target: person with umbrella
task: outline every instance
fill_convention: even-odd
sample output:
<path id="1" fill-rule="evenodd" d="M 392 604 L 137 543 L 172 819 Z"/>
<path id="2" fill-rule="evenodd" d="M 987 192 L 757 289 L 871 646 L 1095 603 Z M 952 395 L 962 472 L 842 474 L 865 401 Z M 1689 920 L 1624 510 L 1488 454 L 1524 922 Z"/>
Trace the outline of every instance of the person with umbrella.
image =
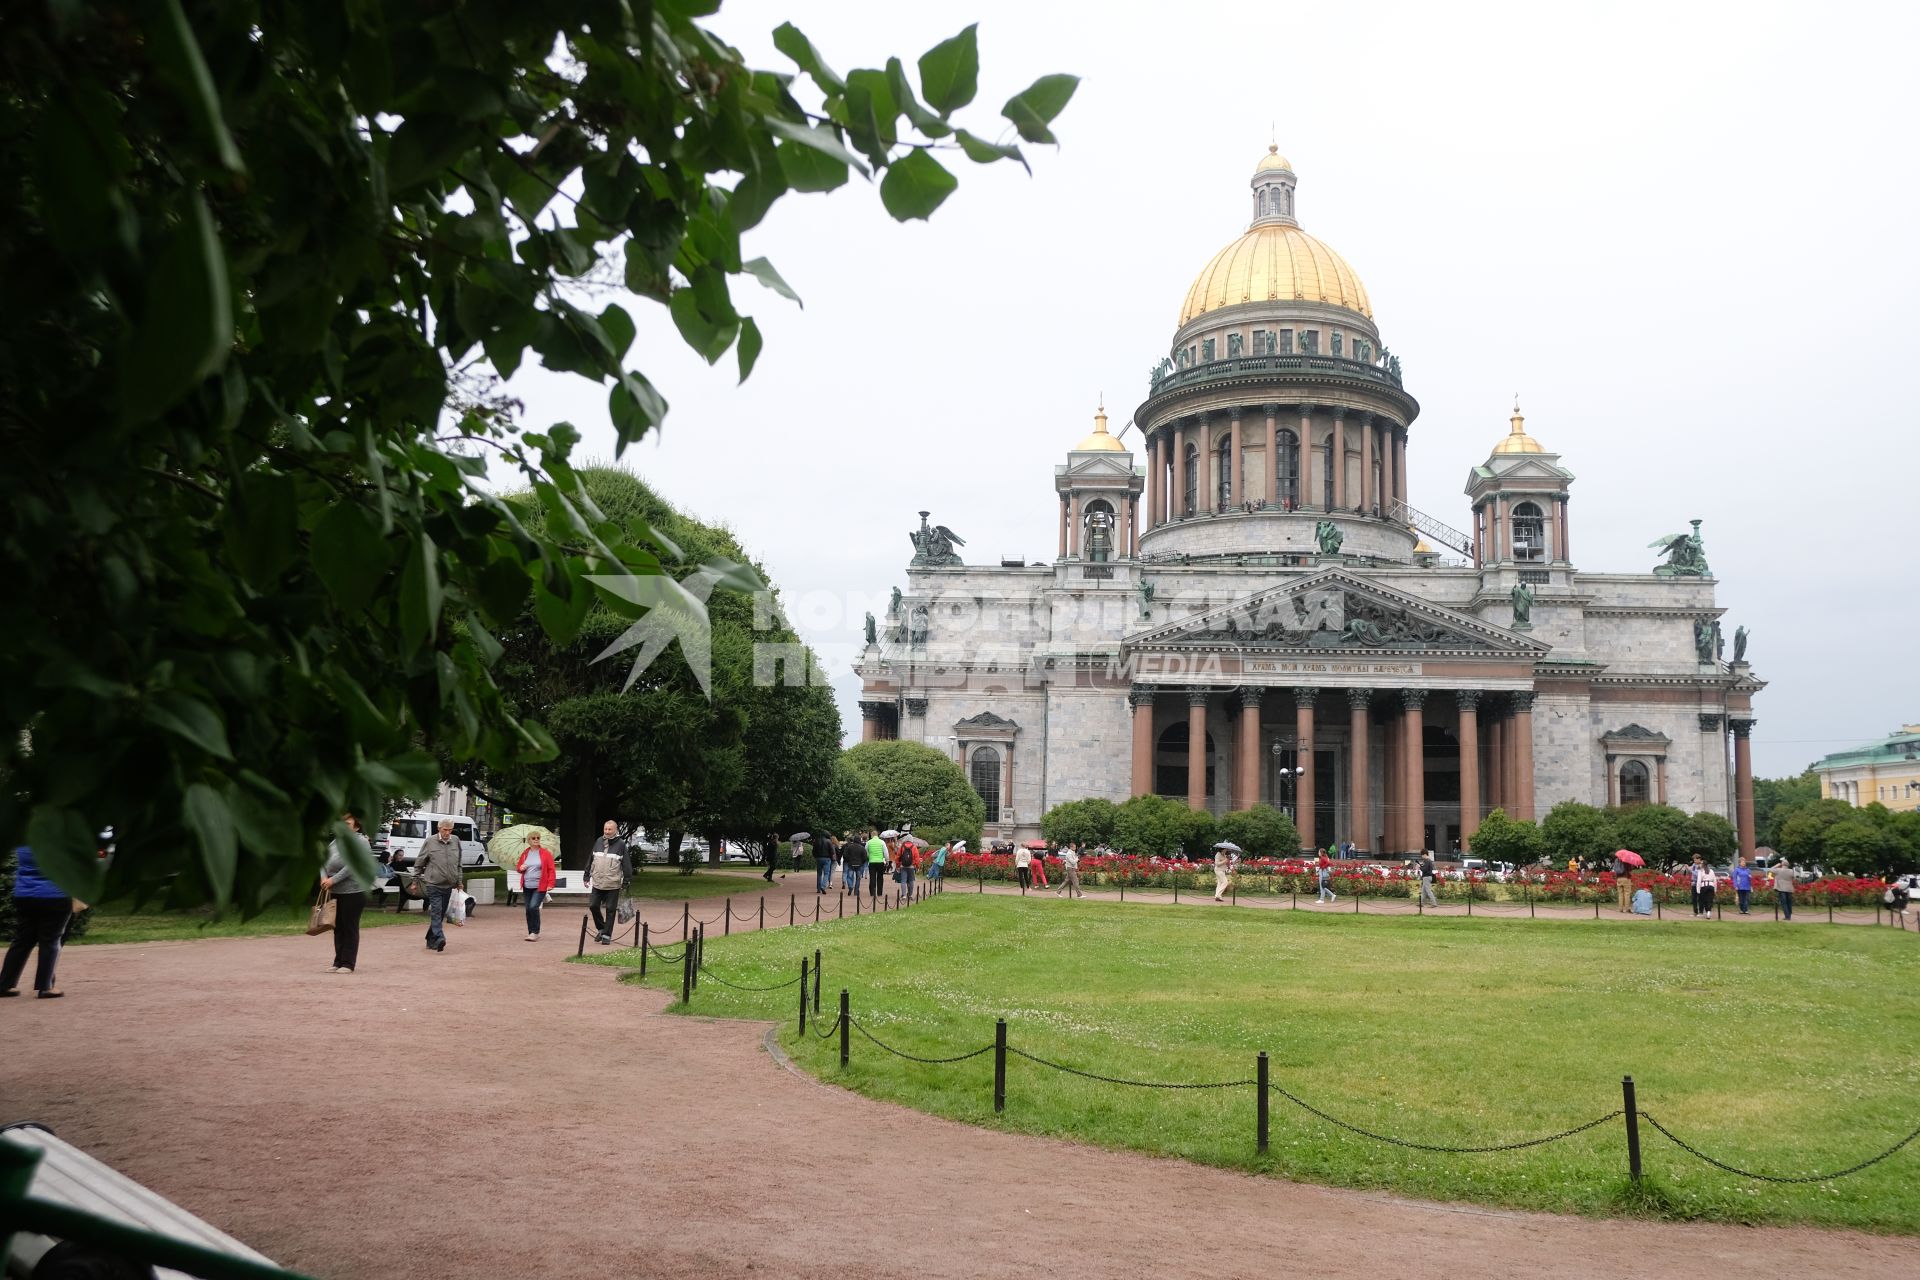
<path id="1" fill-rule="evenodd" d="M 906 900 L 911 901 L 914 878 L 917 867 L 918 848 L 924 843 L 914 836 L 908 835 L 901 838 L 896 844 L 897 869 L 902 889 L 902 893 Z"/>
<path id="2" fill-rule="evenodd" d="M 557 873 L 553 852 L 544 845 L 541 831 L 535 829 L 527 832 L 522 850 L 511 873 L 519 881 L 524 901 L 528 930 L 526 941 L 538 941 L 541 929 L 541 906 L 556 882 Z"/>
<path id="3" fill-rule="evenodd" d="M 1633 888 L 1630 869 L 1644 864 L 1641 856 L 1631 850 L 1621 849 L 1614 854 L 1612 870 L 1614 876 L 1619 912 L 1630 913 Z"/>
<path id="4" fill-rule="evenodd" d="M 1215 902 L 1223 902 L 1231 882 L 1235 862 L 1241 849 L 1235 844 L 1227 840 L 1215 844 L 1213 866 L 1216 884 L 1214 898 Z"/>

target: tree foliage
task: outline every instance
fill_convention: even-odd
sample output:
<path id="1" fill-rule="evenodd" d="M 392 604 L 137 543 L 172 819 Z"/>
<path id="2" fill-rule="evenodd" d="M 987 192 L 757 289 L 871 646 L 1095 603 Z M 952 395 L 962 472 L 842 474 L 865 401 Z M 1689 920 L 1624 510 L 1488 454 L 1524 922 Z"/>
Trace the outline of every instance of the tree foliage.
<path id="1" fill-rule="evenodd" d="M 1730 864 L 1738 849 L 1738 833 L 1733 823 L 1721 815 L 1705 811 L 1695 813 L 1688 818 L 1688 835 L 1686 852 L 1690 855 L 1698 855 L 1714 866 Z"/>
<path id="2" fill-rule="evenodd" d="M 1300 853 L 1300 836 L 1291 817 L 1273 806 L 1258 803 L 1246 810 L 1233 811 L 1220 816 L 1215 823 L 1214 839 L 1235 842 L 1247 855 L 1263 857 L 1292 857 Z"/>
<path id="3" fill-rule="evenodd" d="M 1111 842 L 1114 838 L 1118 817 L 1118 807 L 1111 801 L 1097 796 L 1059 803 L 1042 816 L 1040 826 L 1043 837 L 1056 844 L 1073 843 L 1084 846 Z"/>
<path id="4" fill-rule="evenodd" d="M 1565 866 L 1576 856 L 1585 865 L 1608 859 L 1622 846 L 1622 840 L 1614 821 L 1601 809 L 1575 801 L 1563 801 L 1553 807 L 1539 824 L 1544 849 L 1550 862 L 1557 866 Z"/>
<path id="5" fill-rule="evenodd" d="M 1819 777 L 1809 769 L 1798 776 L 1778 779 L 1756 778 L 1753 785 L 1755 828 L 1758 844 L 1778 848 L 1782 823 L 1796 812 L 1820 799 Z"/>
<path id="6" fill-rule="evenodd" d="M 1471 841 L 1472 853 L 1484 859 L 1510 862 L 1517 867 L 1536 863 L 1545 854 L 1546 846 L 1541 831 L 1532 821 L 1511 819 L 1503 809 L 1495 808 L 1483 818 Z"/>
<path id="7" fill-rule="evenodd" d="M 844 751 L 843 758 L 866 785 L 874 800 L 869 822 L 882 827 L 910 822 L 915 834 L 935 844 L 954 839 L 965 839 L 977 850 L 986 813 L 984 801 L 973 788 L 958 764 L 937 749 L 907 739 L 864 742 Z"/>
<path id="8" fill-rule="evenodd" d="M 1214 840 L 1215 821 L 1210 813 L 1189 808 L 1184 802 L 1168 797 L 1150 794 L 1131 798 L 1117 806 L 1114 841 L 1125 852 L 1142 856 L 1173 856 L 1181 853 L 1198 854 L 1206 852 Z"/>
<path id="9" fill-rule="evenodd" d="M 175 893 L 255 908 L 311 877 L 322 832 L 345 808 L 375 814 L 391 796 L 430 794 L 439 756 L 509 769 L 555 756 L 550 730 L 508 704 L 494 680 L 498 629 L 516 626 L 527 606 L 555 644 L 572 644 L 596 597 L 589 574 L 663 575 L 669 547 L 597 509 L 569 464 L 575 428 L 523 431 L 490 380 L 534 358 L 607 389 L 607 412 L 622 448 L 660 424 L 667 401 L 629 357 L 637 326 L 624 307 L 595 297 L 614 284 L 669 313 L 683 340 L 711 363 L 732 351 L 745 378 L 763 343 L 730 287 L 744 277 L 791 298 L 778 270 L 741 244 L 781 197 L 880 175 L 879 198 L 896 219 L 927 217 L 955 187 L 941 155 L 1025 163 L 1017 147 L 967 131 L 954 117 L 978 92 L 972 27 L 921 57 L 917 88 L 900 59 L 840 76 L 791 24 L 775 40 L 805 76 L 753 68 L 697 22 L 712 0 L 293 4 L 278 0 L 106 0 L 20 6 L 0 31 L 0 270 L 10 305 L 0 310 L 0 560 L 24 626 L 0 652 L 0 842 L 30 841 L 51 878 L 85 898 L 171 879 Z M 1074 80 L 1048 75 L 1006 101 L 1000 114 L 1023 142 L 1047 142 Z M 515 509 L 484 483 L 490 467 L 531 487 L 538 511 Z M 120 842 L 107 887 L 94 857 L 97 831 L 113 824 Z"/>
<path id="10" fill-rule="evenodd" d="M 1684 812 L 1672 806 L 1659 804 L 1644 804 L 1605 811 L 1615 825 L 1622 846 L 1641 854 L 1651 867 L 1664 867 L 1687 861 L 1692 857 L 1694 833 Z"/>
<path id="11" fill-rule="evenodd" d="M 837 836 L 853 832 L 875 821 L 878 804 L 863 775 L 850 764 L 843 753 L 836 753 L 828 780 L 810 807 L 808 827 L 815 834 L 827 832 Z"/>

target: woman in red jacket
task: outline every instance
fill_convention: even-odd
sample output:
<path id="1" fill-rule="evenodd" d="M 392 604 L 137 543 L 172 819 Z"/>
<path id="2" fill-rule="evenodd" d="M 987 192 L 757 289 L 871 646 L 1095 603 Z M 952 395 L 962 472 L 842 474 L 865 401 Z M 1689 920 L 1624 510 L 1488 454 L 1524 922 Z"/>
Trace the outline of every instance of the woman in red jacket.
<path id="1" fill-rule="evenodd" d="M 555 862 L 552 854 L 542 845 L 540 833 L 532 832 L 526 838 L 526 846 L 516 865 L 515 873 L 519 878 L 525 901 L 528 930 L 527 941 L 537 941 L 540 933 L 540 909 L 546 895 L 553 888 L 556 878 Z"/>

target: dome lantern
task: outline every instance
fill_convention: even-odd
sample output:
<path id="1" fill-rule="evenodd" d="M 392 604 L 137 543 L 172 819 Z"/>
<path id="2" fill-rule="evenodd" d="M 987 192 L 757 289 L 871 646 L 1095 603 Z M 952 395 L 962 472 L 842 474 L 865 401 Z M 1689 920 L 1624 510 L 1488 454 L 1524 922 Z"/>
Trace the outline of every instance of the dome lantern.
<path id="1" fill-rule="evenodd" d="M 1252 177 L 1253 207 L 1252 228 L 1267 224 L 1298 225 L 1294 213 L 1294 195 L 1297 179 L 1287 159 L 1279 154 L 1275 144 L 1270 144 L 1267 155 L 1260 160 Z"/>
<path id="2" fill-rule="evenodd" d="M 1125 446 L 1108 432 L 1108 417 L 1105 413 L 1103 399 L 1094 418 L 1095 430 L 1074 446 L 1073 452 L 1126 452 Z"/>
<path id="3" fill-rule="evenodd" d="M 1510 420 L 1510 434 L 1496 445 L 1493 452 L 1497 454 L 1532 453 L 1545 453 L 1544 447 L 1524 431 L 1524 419 L 1516 396 L 1513 413 Z"/>

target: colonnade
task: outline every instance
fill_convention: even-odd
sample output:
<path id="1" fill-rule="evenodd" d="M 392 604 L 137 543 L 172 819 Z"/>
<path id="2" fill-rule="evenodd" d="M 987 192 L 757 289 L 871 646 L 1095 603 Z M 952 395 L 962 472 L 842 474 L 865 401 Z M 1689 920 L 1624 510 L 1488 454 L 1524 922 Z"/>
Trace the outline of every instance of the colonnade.
<path id="1" fill-rule="evenodd" d="M 1147 529 L 1152 529 L 1184 516 L 1240 509 L 1247 505 L 1384 514 L 1406 500 L 1406 426 L 1383 414 L 1305 403 L 1296 405 L 1271 404 L 1193 414 L 1153 428 L 1147 440 Z M 1297 453 L 1291 494 L 1280 493 L 1279 461 L 1288 439 Z M 1260 483 L 1253 483 L 1245 468 L 1249 454 L 1262 457 Z M 1190 455 L 1195 474 L 1193 502 L 1186 501 Z M 1357 458 L 1357 478 L 1348 474 Z"/>

